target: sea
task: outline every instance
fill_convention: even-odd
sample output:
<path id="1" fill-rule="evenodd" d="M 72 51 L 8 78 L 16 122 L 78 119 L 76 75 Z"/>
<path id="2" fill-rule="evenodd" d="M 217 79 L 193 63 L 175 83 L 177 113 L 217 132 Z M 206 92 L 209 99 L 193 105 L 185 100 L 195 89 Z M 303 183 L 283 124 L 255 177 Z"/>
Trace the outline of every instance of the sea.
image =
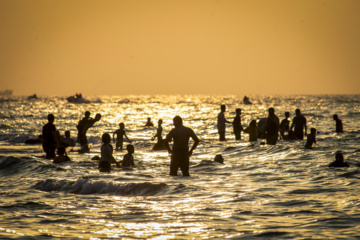
<path id="1" fill-rule="evenodd" d="M 0 97 L 0 239 L 207 239 L 360 239 L 360 95 L 260 95 L 248 96 L 252 104 L 244 105 L 242 95 L 124 95 L 120 96 L 98 96 L 88 97 L 89 103 L 69 103 L 64 96 L 53 96 L 30 99 L 25 96 Z M 275 146 L 266 145 L 263 138 L 250 144 L 248 134 L 242 133 L 242 139 L 236 141 L 232 132 L 232 125 L 228 123 L 226 134 L 227 141 L 219 142 L 216 124 L 221 103 L 227 106 L 225 117 L 231 122 L 235 116 L 235 108 L 242 108 L 242 127 L 248 126 L 251 120 L 267 117 L 269 107 L 273 107 L 277 116 L 282 120 L 286 111 L 290 111 L 290 120 L 295 116 L 295 109 L 299 108 L 307 120 L 307 128 L 317 128 L 317 142 L 312 149 L 305 149 L 305 140 L 279 140 Z M 27 139 L 38 138 L 50 112 L 55 115 L 55 126 L 62 136 L 67 129 L 71 132 L 72 139 L 76 140 L 78 122 L 84 115 L 85 111 L 90 111 L 93 118 L 98 112 L 103 116 L 87 133 L 91 152 L 82 154 L 78 152 L 80 145 L 66 149 L 71 161 L 57 165 L 46 159 L 41 144 L 24 144 Z M 158 120 L 163 119 L 163 137 L 173 128 L 173 118 L 177 115 L 182 116 L 185 126 L 192 128 L 201 141 L 190 160 L 190 177 L 183 177 L 180 170 L 177 176 L 169 176 L 170 154 L 166 151 L 151 151 L 155 143 L 151 138 L 155 135 Z M 134 159 L 136 166 L 130 169 L 113 168 L 110 173 L 99 173 L 98 160 L 91 160 L 100 154 L 102 133 L 113 133 L 121 122 L 125 123 L 126 132 L 135 148 Z M 340 151 L 350 167 L 337 169 L 328 167 Z M 343 123 L 344 133 L 336 133 L 333 114 L 337 114 Z M 114 150 L 114 158 L 119 162 L 127 152 Z M 218 153 L 224 157 L 224 165 L 213 161 Z M 148 116 L 153 122 L 155 127 L 144 127 Z"/>

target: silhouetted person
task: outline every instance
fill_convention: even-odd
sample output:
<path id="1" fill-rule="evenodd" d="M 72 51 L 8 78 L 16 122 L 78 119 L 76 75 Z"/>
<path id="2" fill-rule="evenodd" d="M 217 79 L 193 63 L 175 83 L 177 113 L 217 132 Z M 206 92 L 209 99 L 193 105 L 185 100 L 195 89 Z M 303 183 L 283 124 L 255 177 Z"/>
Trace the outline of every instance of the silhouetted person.
<path id="1" fill-rule="evenodd" d="M 270 108 L 268 109 L 269 115 L 267 119 L 265 128 L 266 138 L 266 143 L 270 145 L 276 145 L 277 139 L 278 139 L 279 125 L 279 118 L 275 115 L 275 111 L 274 108 Z"/>
<path id="2" fill-rule="evenodd" d="M 260 130 L 256 123 L 256 120 L 252 120 L 249 125 L 249 127 L 248 127 L 243 131 L 249 134 L 249 140 L 250 142 L 257 141 L 258 136 L 260 132 Z"/>
<path id="3" fill-rule="evenodd" d="M 179 166 L 184 176 L 189 176 L 189 159 L 199 142 L 198 138 L 192 129 L 187 127 L 183 126 L 182 119 L 180 116 L 175 116 L 173 120 L 174 127 L 169 133 L 166 137 L 164 143 L 168 150 L 171 155 L 170 170 L 170 176 L 177 176 L 177 173 Z M 190 137 L 194 142 L 189 152 L 189 146 L 188 146 Z M 173 138 L 173 149 L 170 148 L 169 143 Z"/>
<path id="4" fill-rule="evenodd" d="M 236 117 L 235 115 L 232 125 L 233 123 L 233 129 L 235 137 L 236 140 L 240 140 L 241 138 L 241 131 L 243 131 L 243 128 L 241 124 L 241 110 L 242 109 L 238 108 L 236 110 Z"/>
<path id="5" fill-rule="evenodd" d="M 115 143 L 115 135 L 117 135 L 116 142 L 116 149 L 117 151 L 119 147 L 122 152 L 123 148 L 123 137 L 125 136 L 127 140 L 131 143 L 131 141 L 127 136 L 125 131 L 125 127 L 124 123 L 120 123 L 119 125 L 119 129 L 114 132 L 113 135 L 113 140 Z"/>
<path id="6" fill-rule="evenodd" d="M 226 120 L 224 113 L 226 111 L 226 107 L 225 105 L 221 105 L 221 112 L 218 114 L 217 125 L 219 135 L 219 139 L 220 141 L 224 141 L 226 140 L 225 136 L 226 128 L 226 123 L 231 123 L 230 121 Z"/>
<path id="7" fill-rule="evenodd" d="M 61 163 L 69 161 L 71 161 L 69 157 L 67 156 L 66 151 L 64 147 L 60 146 L 59 148 L 58 146 L 57 152 L 58 156 L 55 157 L 53 161 L 53 163 Z"/>
<path id="8" fill-rule="evenodd" d="M 101 115 L 100 114 L 96 114 L 95 119 L 91 118 L 90 116 L 90 112 L 88 111 L 85 112 L 85 117 L 81 120 L 79 122 L 77 126 L 78 132 L 78 141 L 81 145 L 82 147 L 86 145 L 88 143 L 86 135 L 88 129 L 93 126 L 95 122 L 99 121 L 101 119 Z M 82 94 L 78 95 L 81 96 L 81 95 Z"/>
<path id="9" fill-rule="evenodd" d="M 296 109 L 295 114 L 296 112 L 296 116 L 293 119 L 293 121 L 290 128 L 292 130 L 295 125 L 294 133 L 297 139 L 298 139 L 302 140 L 304 137 L 304 128 L 305 130 L 305 137 L 307 134 L 307 130 L 306 119 L 301 113 L 300 109 Z"/>
<path id="10" fill-rule="evenodd" d="M 349 167 L 349 164 L 345 162 L 344 163 L 344 158 L 342 154 L 343 153 L 337 153 L 335 157 L 336 160 L 334 162 L 330 163 L 328 167 Z"/>
<path id="11" fill-rule="evenodd" d="M 66 148 L 69 147 L 74 147 L 76 144 L 74 140 L 70 137 L 70 131 L 65 131 L 65 139 L 64 137 L 60 137 L 60 145 Z"/>
<path id="12" fill-rule="evenodd" d="M 333 118 L 336 122 L 336 131 L 337 133 L 341 133 L 343 132 L 343 128 L 342 121 L 339 119 L 337 114 L 333 115 Z"/>
<path id="13" fill-rule="evenodd" d="M 145 125 L 147 127 L 152 127 L 155 125 L 151 122 L 151 118 L 149 117 L 148 116 L 147 121 Z"/>
<path id="14" fill-rule="evenodd" d="M 49 159 L 53 159 L 55 156 L 55 151 L 56 149 L 59 145 L 59 140 L 57 136 L 57 133 L 55 125 L 53 124 L 55 119 L 53 114 L 49 114 L 48 117 L 48 123 L 44 125 L 42 130 L 43 140 L 43 148 L 46 153 L 46 158 Z"/>
<path id="15" fill-rule="evenodd" d="M 289 118 L 290 114 L 289 112 L 285 112 L 285 118 L 281 121 L 280 126 L 280 136 L 282 139 L 286 139 L 288 134 L 285 135 L 286 131 L 288 133 L 290 129 L 290 123 Z"/>
<path id="16" fill-rule="evenodd" d="M 157 139 L 157 143 L 154 145 L 153 150 L 162 150 L 166 149 L 163 147 L 165 147 L 163 143 L 162 135 L 163 127 L 162 129 L 162 124 L 163 122 L 161 118 L 158 122 L 158 127 L 156 133 L 152 138 L 153 141 L 156 137 Z"/>
<path id="17" fill-rule="evenodd" d="M 99 166 L 100 172 L 110 172 L 111 170 L 111 163 L 115 163 L 118 165 L 115 160 L 112 154 L 113 154 L 113 146 L 109 143 L 111 142 L 111 138 L 109 134 L 108 133 L 104 133 L 102 136 L 102 141 L 103 143 L 101 147 L 101 157 L 99 162 Z"/>
<path id="18" fill-rule="evenodd" d="M 266 137 L 265 130 L 267 119 L 268 118 L 260 118 L 258 123 L 257 125 L 260 130 L 259 135 L 258 133 L 258 138 L 263 139 L 267 138 Z"/>
<path id="19" fill-rule="evenodd" d="M 243 103 L 247 105 L 252 104 L 252 102 L 250 100 L 247 96 L 244 96 L 243 101 Z"/>
<path id="20" fill-rule="evenodd" d="M 311 130 L 310 134 L 307 135 L 307 141 L 305 147 L 305 149 L 312 149 L 312 146 L 315 142 L 316 144 L 316 130 L 315 128 L 311 128 Z"/>
<path id="21" fill-rule="evenodd" d="M 224 159 L 222 155 L 221 154 L 217 154 L 214 159 L 214 161 L 219 163 L 224 164 Z"/>
<path id="22" fill-rule="evenodd" d="M 134 146 L 130 144 L 128 145 L 127 146 L 127 151 L 128 153 L 124 155 L 123 159 L 121 163 L 121 167 L 131 167 L 135 165 L 134 162 L 133 155 L 132 155 L 134 152 Z"/>

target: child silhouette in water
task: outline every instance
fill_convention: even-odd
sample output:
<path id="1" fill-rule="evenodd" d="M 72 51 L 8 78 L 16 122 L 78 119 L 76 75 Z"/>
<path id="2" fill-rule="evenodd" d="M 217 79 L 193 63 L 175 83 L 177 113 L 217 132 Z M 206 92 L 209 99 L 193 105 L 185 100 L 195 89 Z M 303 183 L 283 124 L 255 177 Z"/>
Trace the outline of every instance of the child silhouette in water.
<path id="1" fill-rule="evenodd" d="M 342 154 L 343 153 L 337 153 L 335 157 L 337 159 L 334 162 L 330 163 L 328 167 L 349 167 L 349 164 L 345 162 L 344 163 L 344 158 Z"/>
<path id="2" fill-rule="evenodd" d="M 134 162 L 133 155 L 132 155 L 134 152 L 134 146 L 130 144 L 128 145 L 127 146 L 127 152 L 128 152 L 125 156 L 124 154 L 123 160 L 121 164 L 122 167 L 130 167 L 134 166 Z"/>
<path id="3" fill-rule="evenodd" d="M 131 143 L 131 141 L 127 136 L 125 132 L 125 127 L 124 123 L 120 123 L 119 125 L 120 129 L 116 130 L 113 134 L 113 140 L 115 143 L 115 135 L 117 135 L 116 144 L 116 149 L 117 151 L 119 147 L 122 152 L 123 146 L 123 136 L 125 136 L 127 140 Z"/>
<path id="4" fill-rule="evenodd" d="M 60 163 L 64 162 L 71 161 L 69 157 L 66 155 L 66 151 L 64 147 L 58 147 L 57 152 L 58 156 L 54 158 L 53 163 Z"/>
<path id="5" fill-rule="evenodd" d="M 310 133 L 307 137 L 307 141 L 305 147 L 305 149 L 312 149 L 313 142 L 314 143 L 316 143 L 316 130 L 315 128 L 311 128 L 311 132 Z"/>

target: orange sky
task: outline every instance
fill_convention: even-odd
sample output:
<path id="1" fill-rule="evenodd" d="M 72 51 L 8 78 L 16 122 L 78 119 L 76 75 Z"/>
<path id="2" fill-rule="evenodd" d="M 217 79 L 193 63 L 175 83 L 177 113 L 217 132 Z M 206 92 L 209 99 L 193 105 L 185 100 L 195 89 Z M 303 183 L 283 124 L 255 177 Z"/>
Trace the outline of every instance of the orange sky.
<path id="1" fill-rule="evenodd" d="M 283 0 L 254 0 L 250 1 L 234 0 L 163 0 L 113 0 L 96 1 L 90 0 L 1 0 L 0 5 L 0 90 L 13 89 L 15 95 L 70 95 L 81 91 L 84 96 L 102 94 L 120 95 L 127 94 L 232 94 L 242 95 L 263 94 L 360 94 L 360 0 L 307 0 L 295 1 Z"/>

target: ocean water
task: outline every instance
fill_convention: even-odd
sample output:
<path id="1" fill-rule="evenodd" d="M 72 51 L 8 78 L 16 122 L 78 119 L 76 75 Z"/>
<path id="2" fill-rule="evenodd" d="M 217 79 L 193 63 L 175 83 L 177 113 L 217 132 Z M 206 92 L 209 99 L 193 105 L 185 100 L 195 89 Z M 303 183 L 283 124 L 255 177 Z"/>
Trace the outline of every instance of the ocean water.
<path id="1" fill-rule="evenodd" d="M 113 239 L 324 239 L 360 239 L 360 145 L 360 95 L 282 96 L 249 96 L 254 105 L 242 105 L 242 96 L 191 95 L 165 96 L 95 96 L 88 105 L 68 103 L 65 97 L 44 97 L 33 100 L 22 97 L 1 98 L 0 106 L 0 239 Z M 292 120 L 296 108 L 300 108 L 307 119 L 308 128 L 314 127 L 318 130 L 317 143 L 312 150 L 304 150 L 305 141 L 287 141 L 279 140 L 276 146 L 260 145 L 261 139 L 252 145 L 248 141 L 248 135 L 242 133 L 242 141 L 234 141 L 231 124 L 227 126 L 227 142 L 219 142 L 216 127 L 216 119 L 221 104 L 227 105 L 226 119 L 233 120 L 236 108 L 242 108 L 242 125 L 247 126 L 251 120 L 267 116 L 267 109 L 273 106 L 281 121 L 285 111 L 290 111 Z M 55 125 L 63 136 L 65 130 L 70 130 L 74 140 L 76 136 L 76 125 L 87 109 L 93 118 L 97 112 L 103 116 L 87 133 L 91 147 L 91 153 L 80 154 L 74 149 L 68 149 L 71 162 L 56 165 L 45 159 L 41 145 L 25 145 L 25 140 L 39 135 L 49 113 L 55 114 Z M 183 117 L 185 126 L 192 127 L 201 141 L 191 158 L 190 172 L 191 177 L 169 176 L 169 156 L 166 151 L 154 152 L 150 150 L 155 143 L 149 139 L 155 134 L 157 120 L 163 118 L 164 135 L 172 129 L 172 119 L 176 114 Z M 101 135 L 105 132 L 114 133 L 120 122 L 124 122 L 127 132 L 135 147 L 134 159 L 137 166 L 130 170 L 113 168 L 111 174 L 99 173 L 98 162 L 90 158 L 100 155 Z M 351 167 L 343 169 L 331 169 L 327 167 L 339 150 Z M 331 117 L 336 113 L 342 119 L 345 133 L 335 134 L 335 123 Z M 212 161 L 216 154 L 222 154 L 226 164 L 219 164 Z M 155 127 L 149 128 L 144 127 L 147 117 L 151 117 Z M 125 152 L 117 151 L 113 153 L 117 160 L 121 160 Z"/>

